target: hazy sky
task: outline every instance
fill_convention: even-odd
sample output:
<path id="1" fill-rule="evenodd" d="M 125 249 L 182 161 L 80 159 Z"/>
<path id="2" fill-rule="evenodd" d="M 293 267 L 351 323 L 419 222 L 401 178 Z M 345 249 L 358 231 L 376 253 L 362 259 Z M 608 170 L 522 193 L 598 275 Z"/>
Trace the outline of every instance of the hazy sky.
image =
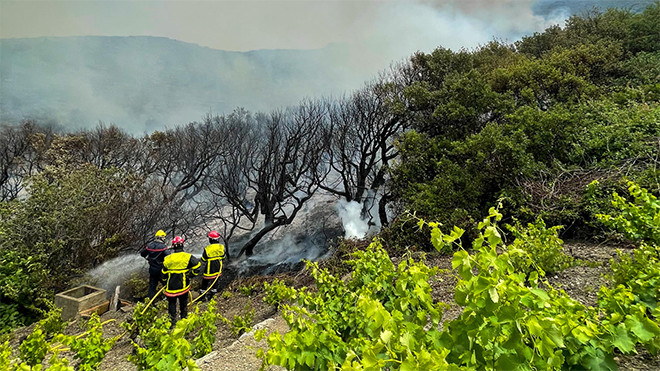
<path id="1" fill-rule="evenodd" d="M 342 43 L 386 54 L 404 56 L 417 50 L 427 51 L 441 44 L 453 48 L 463 46 L 472 47 L 497 37 L 511 41 L 529 32 L 541 30 L 550 24 L 562 22 L 572 11 L 600 3 L 639 4 L 651 1 L 579 0 L 415 0 L 367 1 L 285 1 L 281 0 L 207 1 L 187 0 L 171 1 L 61 0 L 39 1 L 24 0 L 14 1 L 0 0 L 0 38 L 52 36 L 100 35 L 115 36 L 144 35 L 166 37 L 219 49 L 242 51 L 258 49 L 308 49 L 321 48 L 330 43 Z"/>
<path id="2" fill-rule="evenodd" d="M 393 63 L 406 59 L 415 51 L 430 52 L 440 46 L 453 49 L 476 47 L 494 39 L 512 42 L 525 35 L 540 31 L 553 24 L 563 24 L 566 17 L 597 5 L 601 7 L 620 6 L 640 10 L 654 0 L 401 0 L 373 1 L 263 0 L 259 1 L 183 0 L 174 1 L 96 0 L 73 1 L 69 0 L 34 1 L 30 0 L 0 0 L 0 38 L 26 38 L 48 36 L 160 36 L 216 49 L 243 51 L 262 49 L 319 49 L 331 44 L 340 44 L 330 60 L 323 61 L 326 66 L 315 65 L 319 70 L 340 72 L 346 70 L 351 82 L 328 81 L 322 86 L 325 95 L 353 90 Z M 117 117 L 132 117 L 128 114 L 111 112 L 104 106 L 117 103 L 104 101 L 97 104 L 84 101 L 67 101 L 70 107 L 83 107 L 96 119 L 121 122 Z M 307 83 L 302 83 L 296 92 L 280 90 L 277 96 L 289 104 L 297 103 L 302 93 L 306 96 L 313 94 Z M 79 88 L 71 88 L 70 97 L 95 97 L 88 92 L 89 81 L 80 81 Z M 27 88 L 46 93 L 50 86 L 31 86 Z M 197 120 L 201 116 L 197 113 L 181 120 Z M 199 107 L 187 107 L 194 112 L 200 112 Z M 239 102 L 235 104 L 252 108 L 247 103 Z M 151 91 L 144 100 L 154 99 Z"/>

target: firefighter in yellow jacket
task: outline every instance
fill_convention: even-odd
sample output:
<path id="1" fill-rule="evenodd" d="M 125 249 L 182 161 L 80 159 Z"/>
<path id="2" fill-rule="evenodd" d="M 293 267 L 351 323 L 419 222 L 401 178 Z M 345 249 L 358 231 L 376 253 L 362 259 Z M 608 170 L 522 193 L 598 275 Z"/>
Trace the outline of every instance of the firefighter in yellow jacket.
<path id="1" fill-rule="evenodd" d="M 203 278 L 201 286 L 200 294 L 203 294 L 212 283 L 215 282 L 217 277 L 221 275 L 222 271 L 223 261 L 225 257 L 225 246 L 219 243 L 220 236 L 217 231 L 212 231 L 208 233 L 209 245 L 205 247 L 201 259 L 206 265 L 204 269 Z M 211 287 L 204 297 L 205 300 L 210 300 L 217 291 L 214 287 Z"/>
<path id="2" fill-rule="evenodd" d="M 173 253 L 165 257 L 162 271 L 165 288 L 164 292 L 168 299 L 168 309 L 172 322 L 172 328 L 176 322 L 176 302 L 179 301 L 180 312 L 181 318 L 187 318 L 187 308 L 189 292 L 191 287 L 191 275 L 195 276 L 199 274 L 201 264 L 199 260 L 190 254 L 183 251 L 184 243 L 184 239 L 177 235 L 172 242 Z"/>

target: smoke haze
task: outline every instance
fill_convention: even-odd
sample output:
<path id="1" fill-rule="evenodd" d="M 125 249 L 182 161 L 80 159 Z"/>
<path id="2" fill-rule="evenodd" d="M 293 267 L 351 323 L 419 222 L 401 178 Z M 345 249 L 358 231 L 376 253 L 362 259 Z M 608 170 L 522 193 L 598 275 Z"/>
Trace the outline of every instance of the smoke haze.
<path id="1" fill-rule="evenodd" d="M 562 22 L 569 16 L 597 6 L 602 8 L 616 6 L 640 10 L 654 1 L 590 0 L 463 0 L 353 1 L 15 1 L 0 0 L 0 121 L 11 122 L 27 118 L 53 121 L 71 128 L 95 126 L 100 121 L 113 123 L 136 134 L 198 120 L 207 112 L 225 113 L 239 105 L 252 110 L 268 110 L 297 103 L 302 98 L 341 94 L 359 87 L 393 62 L 404 60 L 416 51 L 429 52 L 440 46 L 452 49 L 474 48 L 495 38 L 511 42 L 525 35 Z M 100 38 L 78 37 L 87 35 L 124 37 Z M 136 38 L 135 35 L 158 36 Z"/>

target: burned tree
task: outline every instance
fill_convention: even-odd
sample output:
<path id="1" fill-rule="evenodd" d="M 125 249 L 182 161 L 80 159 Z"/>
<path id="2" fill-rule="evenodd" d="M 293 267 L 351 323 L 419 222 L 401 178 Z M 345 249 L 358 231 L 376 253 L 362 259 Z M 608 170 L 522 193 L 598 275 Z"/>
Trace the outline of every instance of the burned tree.
<path id="1" fill-rule="evenodd" d="M 392 109 L 393 96 L 398 93 L 395 85 L 382 79 L 334 103 L 331 107 L 329 125 L 326 129 L 330 138 L 330 149 L 326 158 L 329 174 L 321 188 L 337 195 L 348 201 L 354 201 L 363 204 L 362 216 L 374 218 L 368 214 L 380 191 L 379 208 L 380 223 L 385 225 L 387 221 L 385 206 L 390 197 L 381 190 L 385 183 L 388 164 L 397 154 L 394 145 L 394 139 L 403 129 L 404 119 Z"/>
<path id="2" fill-rule="evenodd" d="M 207 196 L 200 201 L 210 204 L 209 212 L 205 219 L 220 222 L 220 231 L 226 246 L 236 230 L 245 232 L 250 231 L 254 228 L 257 219 L 253 216 L 252 203 L 247 200 L 248 187 L 251 176 L 254 152 L 256 148 L 258 139 L 256 122 L 253 116 L 247 111 L 243 109 L 237 109 L 232 114 L 222 116 L 208 117 L 207 122 L 211 123 L 218 138 L 222 138 L 218 142 L 218 155 L 210 172 L 208 182 L 205 183 L 205 192 Z"/>
<path id="3" fill-rule="evenodd" d="M 138 172 L 140 166 L 142 162 L 141 153 L 142 142 L 122 130 L 114 125 L 106 126 L 101 122 L 95 129 L 85 133 L 85 137 L 88 143 L 87 161 L 100 169 L 106 169 L 114 167 Z"/>
<path id="4" fill-rule="evenodd" d="M 31 122 L 26 122 L 19 126 L 4 126 L 0 127 L 0 201 L 7 201 L 17 198 L 24 188 L 25 184 L 25 178 L 35 174 L 42 170 L 44 165 L 43 157 L 45 152 L 49 146 L 53 136 L 52 131 L 46 128 L 42 128 Z"/>
<path id="5" fill-rule="evenodd" d="M 147 147 L 144 162 L 140 165 L 146 176 L 148 187 L 154 190 L 157 195 L 156 201 L 159 205 L 159 212 L 155 212 L 144 224 L 152 226 L 159 222 L 167 225 L 169 230 L 183 233 L 201 222 L 201 216 L 205 214 L 203 203 L 198 203 L 195 199 L 204 188 L 211 169 L 219 153 L 218 143 L 220 140 L 210 121 L 206 120 L 200 123 L 193 123 L 163 132 L 155 132 L 144 140 Z"/>
<path id="6" fill-rule="evenodd" d="M 216 216 L 227 225 L 232 233 L 236 228 L 253 231 L 249 239 L 241 249 L 239 256 L 243 254 L 252 255 L 255 246 L 264 236 L 278 227 L 291 223 L 306 201 L 310 199 L 316 191 L 322 178 L 321 159 L 324 150 L 323 125 L 327 117 L 326 105 L 319 102 L 305 102 L 294 108 L 258 115 L 255 119 L 246 114 L 231 116 L 218 121 L 230 126 L 238 126 L 240 130 L 233 134 L 230 151 L 225 151 L 218 163 L 213 180 L 208 189 L 219 201 Z"/>

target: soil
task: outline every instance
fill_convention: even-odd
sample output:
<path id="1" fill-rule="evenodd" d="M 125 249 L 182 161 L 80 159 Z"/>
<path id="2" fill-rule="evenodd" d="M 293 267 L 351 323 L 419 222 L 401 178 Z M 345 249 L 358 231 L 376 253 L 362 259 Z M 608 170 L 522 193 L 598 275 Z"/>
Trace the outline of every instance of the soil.
<path id="1" fill-rule="evenodd" d="M 216 295 L 218 313 L 231 320 L 235 315 L 244 315 L 250 309 L 254 310 L 254 318 L 255 328 L 267 328 L 267 333 L 278 331 L 281 335 L 288 330 L 288 326 L 276 308 L 264 302 L 263 281 L 271 282 L 275 279 L 280 279 L 295 287 L 313 286 L 313 280 L 305 270 L 298 272 L 280 274 L 276 276 L 260 276 L 235 280 L 228 285 L 221 294 Z M 587 263 L 548 276 L 548 281 L 553 287 L 565 290 L 569 295 L 587 306 L 595 306 L 599 287 L 608 284 L 604 276 L 608 271 L 609 260 L 617 255 L 615 246 L 593 244 L 582 242 L 566 242 L 565 248 L 566 253 Z M 258 342 L 254 339 L 253 331 L 240 337 L 234 335 L 224 323 L 218 323 L 215 343 L 212 352 L 196 361 L 202 371 L 225 371 L 232 370 L 243 371 L 260 370 L 261 360 L 256 357 L 257 348 L 266 348 L 265 340 Z M 453 301 L 456 279 L 451 270 L 451 256 L 416 253 L 415 259 L 425 259 L 428 265 L 438 267 L 440 272 L 430 283 L 434 300 L 448 304 L 448 308 L 444 311 L 443 320 L 447 321 L 457 318 L 463 309 Z M 123 336 L 107 354 L 99 369 L 110 371 L 133 371 L 137 368 L 126 359 L 133 348 L 129 336 Z M 660 357 L 651 355 L 640 347 L 636 355 L 616 355 L 615 359 L 621 370 L 660 370 Z M 117 320 L 104 325 L 104 335 L 108 337 L 116 336 L 124 332 L 119 323 L 131 320 L 132 307 L 128 306 L 117 311 L 104 313 L 101 317 L 101 321 Z M 12 335 L 10 343 L 16 357 L 19 344 L 33 329 L 34 325 L 16 330 Z M 65 328 L 65 333 L 75 334 L 84 332 L 84 321 L 78 318 Z M 270 366 L 267 370 L 284 370 L 280 367 Z M 200 311 L 205 310 L 207 303 L 201 303 Z M 327 265 L 336 265 L 336 261 L 330 261 Z M 393 258 L 395 264 L 401 259 Z M 76 360 L 71 360 L 74 366 Z"/>

